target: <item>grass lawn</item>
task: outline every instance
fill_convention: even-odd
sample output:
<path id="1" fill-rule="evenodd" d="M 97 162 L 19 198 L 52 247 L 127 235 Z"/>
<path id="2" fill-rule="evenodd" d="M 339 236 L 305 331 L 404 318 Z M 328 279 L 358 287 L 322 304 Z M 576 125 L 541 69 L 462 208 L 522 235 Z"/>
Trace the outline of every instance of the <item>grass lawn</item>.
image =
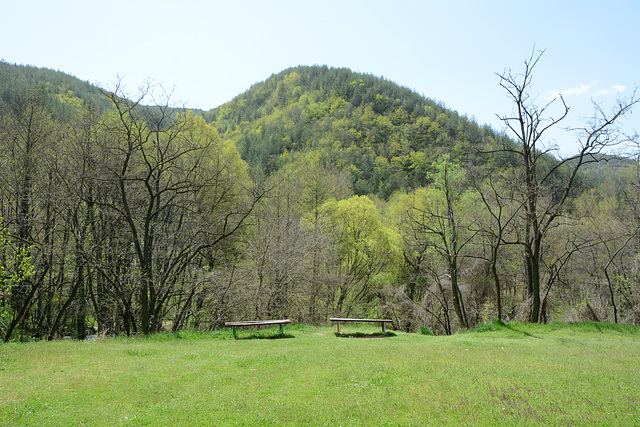
<path id="1" fill-rule="evenodd" d="M 377 426 L 470 425 L 612 425 L 627 426 L 640 425 L 640 328 L 605 324 L 485 325 L 482 332 L 459 333 L 448 338 L 396 332 L 390 337 L 365 336 L 380 329 L 371 325 L 345 325 L 343 332 L 353 331 L 354 338 L 336 337 L 331 327 L 287 326 L 285 339 L 254 339 L 279 332 L 277 328 L 262 332 L 239 330 L 240 340 L 232 340 L 230 329 L 212 334 L 199 333 L 161 334 L 145 338 L 119 338 L 82 342 L 63 341 L 0 345 L 0 425 L 31 426 L 91 426 L 136 425 L 171 426 L 267 425 Z"/>

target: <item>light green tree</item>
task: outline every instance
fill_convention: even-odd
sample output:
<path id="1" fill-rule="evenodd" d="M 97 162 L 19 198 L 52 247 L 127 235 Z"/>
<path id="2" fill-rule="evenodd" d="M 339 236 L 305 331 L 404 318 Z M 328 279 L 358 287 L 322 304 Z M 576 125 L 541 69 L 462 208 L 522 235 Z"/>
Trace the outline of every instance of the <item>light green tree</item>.
<path id="1" fill-rule="evenodd" d="M 30 253 L 31 248 L 18 245 L 12 248 L 10 243 L 7 239 L 2 217 L 0 217 L 0 301 L 7 301 L 11 299 L 14 288 L 21 285 L 26 281 L 33 276 L 35 272 Z M 17 325 L 25 314 L 28 308 L 26 303 L 18 311 L 9 304 L 0 306 L 0 329 L 3 333 L 3 340 L 5 343 L 10 340 Z"/>
<path id="2" fill-rule="evenodd" d="M 328 222 L 325 230 L 334 236 L 339 263 L 336 270 L 335 307 L 336 314 L 348 315 L 356 309 L 367 310 L 366 304 L 357 306 L 362 303 L 370 302 L 375 299 L 379 283 L 375 280 L 385 269 L 393 264 L 395 259 L 399 256 L 398 237 L 390 228 L 384 226 L 380 212 L 372 201 L 366 196 L 354 196 L 348 199 L 328 202 L 323 206 Z"/>

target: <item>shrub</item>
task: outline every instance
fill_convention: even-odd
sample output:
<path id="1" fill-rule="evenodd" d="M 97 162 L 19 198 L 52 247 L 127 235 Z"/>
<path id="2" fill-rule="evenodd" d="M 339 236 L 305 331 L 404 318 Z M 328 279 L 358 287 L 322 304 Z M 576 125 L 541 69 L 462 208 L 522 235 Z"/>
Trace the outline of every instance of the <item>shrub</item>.
<path id="1" fill-rule="evenodd" d="M 420 334 L 425 335 L 432 336 L 434 335 L 433 332 L 430 327 L 424 325 L 420 327 Z"/>
<path id="2" fill-rule="evenodd" d="M 493 331 L 501 329 L 506 326 L 505 325 L 502 321 L 496 318 L 495 318 L 490 321 L 491 322 L 482 323 L 477 326 L 475 330 L 477 332 L 482 332 Z"/>

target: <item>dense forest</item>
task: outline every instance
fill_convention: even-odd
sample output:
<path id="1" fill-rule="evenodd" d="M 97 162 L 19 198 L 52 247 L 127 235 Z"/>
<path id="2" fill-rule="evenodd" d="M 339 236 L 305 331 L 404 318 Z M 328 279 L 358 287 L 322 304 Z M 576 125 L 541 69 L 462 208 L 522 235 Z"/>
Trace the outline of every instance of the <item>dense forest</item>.
<path id="1" fill-rule="evenodd" d="M 499 132 L 384 78 L 326 66 L 294 67 L 275 74 L 215 110 L 203 111 L 176 106 L 161 86 L 146 84 L 130 94 L 119 84 L 108 91 L 61 72 L 0 62 L 0 334 L 4 341 L 71 337 L 83 339 L 91 327 L 101 334 L 147 334 L 164 330 L 220 328 L 227 320 L 290 318 L 297 322 L 323 324 L 332 316 L 391 317 L 397 329 L 412 331 L 427 327 L 436 334 L 448 334 L 494 319 L 534 322 L 594 320 L 640 324 L 640 273 L 636 257 L 640 248 L 640 165 L 637 158 L 606 155 L 608 149 L 626 140 L 617 123 L 639 100 L 622 100 L 611 113 L 600 110 L 574 136 L 580 147 L 572 157 L 558 158 L 545 142 L 546 130 L 561 125 L 564 114 L 548 119 L 531 94 L 531 77 L 539 57 L 531 56 L 522 72 L 505 71 L 495 91 L 506 91 L 513 101 L 514 114 L 502 117 L 506 132 Z M 568 108 L 561 98 L 556 101 L 566 113 Z"/>

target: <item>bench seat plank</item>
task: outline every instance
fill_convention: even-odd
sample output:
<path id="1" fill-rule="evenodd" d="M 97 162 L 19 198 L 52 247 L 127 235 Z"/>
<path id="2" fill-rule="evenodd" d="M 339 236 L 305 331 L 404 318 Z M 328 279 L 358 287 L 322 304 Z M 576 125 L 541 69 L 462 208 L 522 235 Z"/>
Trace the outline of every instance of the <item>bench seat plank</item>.
<path id="1" fill-rule="evenodd" d="M 225 322 L 225 327 L 232 327 L 234 339 L 237 339 L 237 335 L 236 328 L 240 326 L 252 326 L 275 325 L 280 325 L 280 333 L 281 337 L 284 337 L 284 324 L 291 324 L 291 319 L 282 319 L 280 320 L 265 320 L 245 321 L 229 322 Z"/>
<path id="2" fill-rule="evenodd" d="M 286 319 L 281 320 L 251 321 L 225 322 L 225 326 L 244 326 L 265 325 L 288 324 L 290 324 L 292 320 Z"/>

